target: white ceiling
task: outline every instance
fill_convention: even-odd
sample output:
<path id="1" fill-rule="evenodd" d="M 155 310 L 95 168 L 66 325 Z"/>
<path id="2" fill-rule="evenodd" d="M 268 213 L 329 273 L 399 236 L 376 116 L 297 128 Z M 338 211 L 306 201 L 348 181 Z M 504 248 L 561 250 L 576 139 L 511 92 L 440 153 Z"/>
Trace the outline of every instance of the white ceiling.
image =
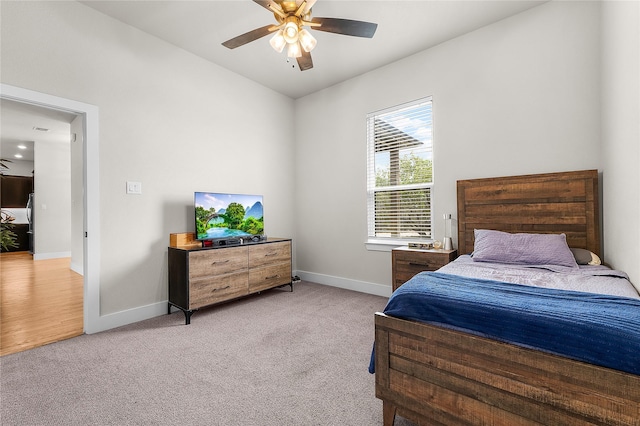
<path id="1" fill-rule="evenodd" d="M 57 143 L 70 143 L 70 124 L 76 116 L 70 113 L 4 99 L 0 103 L 0 157 L 13 161 L 19 160 L 26 161 L 33 161 L 34 149 L 34 141 Z M 15 154 L 22 154 L 22 158 L 15 158 Z M 26 147 L 26 149 L 19 148 L 20 144 Z M 46 131 L 37 129 L 49 129 Z"/>
<path id="2" fill-rule="evenodd" d="M 174 0 L 170 1 L 110 0 L 106 1 L 88 0 L 81 3 L 265 86 L 294 99 L 304 96 L 429 48 L 443 42 L 541 4 L 549 0 L 424 0 L 366 1 L 318 0 L 312 10 L 312 16 L 353 19 L 377 23 L 379 27 L 372 39 L 345 36 L 317 31 L 312 32 L 319 43 L 312 53 L 314 68 L 303 72 L 299 71 L 295 62 L 288 62 L 285 52 L 278 54 L 269 46 L 269 36 L 232 50 L 223 47 L 221 43 L 240 34 L 276 22 L 271 13 L 251 0 Z M 74 115 L 10 101 L 1 100 L 0 155 L 4 158 L 12 158 L 20 142 L 32 147 L 34 140 L 69 141 L 69 125 Z M 22 150 L 23 160 L 33 160 L 33 150 Z M 50 128 L 50 132 L 37 132 L 34 127 Z"/>
<path id="3" fill-rule="evenodd" d="M 426 49 L 443 42 L 541 4 L 547 0 L 434 0 L 356 1 L 318 0 L 313 7 L 311 16 L 353 19 L 377 23 L 378 27 L 374 37 L 370 39 L 312 31 L 318 43 L 312 54 L 314 66 L 311 70 L 300 72 L 295 61 L 288 63 L 285 51 L 279 54 L 270 47 L 268 36 L 232 50 L 220 45 L 224 41 L 251 30 L 276 22 L 272 13 L 250 0 L 150 1 L 106 1 L 88 0 L 81 3 L 261 84 L 294 99 L 317 91 Z"/>

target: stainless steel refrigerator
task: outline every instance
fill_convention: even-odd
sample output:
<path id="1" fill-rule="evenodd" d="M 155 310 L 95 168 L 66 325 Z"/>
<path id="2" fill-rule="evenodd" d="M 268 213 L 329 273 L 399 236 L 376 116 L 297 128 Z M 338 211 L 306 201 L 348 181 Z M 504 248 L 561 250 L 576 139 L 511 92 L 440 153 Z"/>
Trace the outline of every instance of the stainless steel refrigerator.
<path id="1" fill-rule="evenodd" d="M 34 255 L 34 202 L 35 196 L 33 192 L 29 193 L 26 208 L 26 212 L 28 223 L 28 232 L 27 230 L 29 245 L 29 252 Z"/>

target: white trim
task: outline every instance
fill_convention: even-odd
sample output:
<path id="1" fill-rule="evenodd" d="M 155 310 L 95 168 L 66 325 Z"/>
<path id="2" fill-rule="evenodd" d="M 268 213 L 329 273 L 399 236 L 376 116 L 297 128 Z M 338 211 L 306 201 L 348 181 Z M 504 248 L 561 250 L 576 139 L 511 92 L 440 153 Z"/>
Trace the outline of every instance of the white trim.
<path id="1" fill-rule="evenodd" d="M 373 283 L 332 276 L 310 272 L 302 271 L 296 271 L 302 280 L 345 289 L 370 294 L 386 297 L 390 297 L 392 292 L 392 287 L 380 284 Z"/>
<path id="2" fill-rule="evenodd" d="M 102 332 L 110 329 L 123 326 L 141 321 L 168 314 L 168 301 L 164 301 L 142 306 L 104 315 L 99 317 L 99 321 L 97 322 L 92 330 L 92 333 Z"/>
<path id="3" fill-rule="evenodd" d="M 47 253 L 38 253 L 33 255 L 33 260 L 44 260 L 49 259 L 66 258 L 70 258 L 71 256 L 71 252 L 51 252 Z"/>
<path id="4" fill-rule="evenodd" d="M 367 250 L 372 251 L 380 251 L 389 252 L 395 248 L 402 247 L 408 247 L 409 243 L 432 243 L 435 241 L 433 239 L 423 240 L 414 240 L 408 241 L 408 240 L 376 239 L 370 238 L 364 243 Z"/>
<path id="5" fill-rule="evenodd" d="M 80 275 L 84 275 L 83 270 L 83 265 L 77 263 L 71 262 L 70 265 L 70 269 Z"/>
<path id="6" fill-rule="evenodd" d="M 74 113 L 84 117 L 84 174 L 84 209 L 85 231 L 88 236 L 85 240 L 84 249 L 84 333 L 92 333 L 105 329 L 100 314 L 100 212 L 99 161 L 99 110 L 96 106 L 63 98 L 5 84 L 0 84 L 0 98 Z"/>
<path id="7" fill-rule="evenodd" d="M 377 115 L 381 115 L 390 112 L 392 112 L 411 107 L 425 103 L 433 102 L 433 95 L 429 95 L 424 97 L 405 102 L 397 105 L 371 112 L 367 114 L 367 118 Z"/>
<path id="8" fill-rule="evenodd" d="M 402 246 L 407 246 L 407 242 L 403 243 L 385 242 L 381 242 L 369 240 L 370 241 L 365 242 L 365 246 L 367 250 L 371 251 L 375 251 L 390 252 L 395 248 Z"/>

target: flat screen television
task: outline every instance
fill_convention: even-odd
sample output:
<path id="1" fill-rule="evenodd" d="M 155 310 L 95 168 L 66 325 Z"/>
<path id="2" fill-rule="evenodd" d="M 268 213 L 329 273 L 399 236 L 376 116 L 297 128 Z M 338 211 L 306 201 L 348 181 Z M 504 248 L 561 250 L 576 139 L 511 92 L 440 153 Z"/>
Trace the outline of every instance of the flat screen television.
<path id="1" fill-rule="evenodd" d="M 233 194 L 228 193 L 194 192 L 196 239 L 203 241 L 233 242 L 242 239 L 255 239 L 264 236 L 263 196 L 259 195 Z"/>

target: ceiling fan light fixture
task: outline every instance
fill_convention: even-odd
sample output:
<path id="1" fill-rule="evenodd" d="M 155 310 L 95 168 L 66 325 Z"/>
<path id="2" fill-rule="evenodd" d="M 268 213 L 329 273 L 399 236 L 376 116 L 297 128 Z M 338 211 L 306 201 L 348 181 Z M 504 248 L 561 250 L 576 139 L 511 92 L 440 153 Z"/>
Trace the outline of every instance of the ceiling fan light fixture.
<path id="1" fill-rule="evenodd" d="M 277 23 L 273 25 L 265 25 L 225 41 L 222 45 L 229 49 L 234 49 L 271 34 L 270 44 L 276 52 L 281 53 L 287 46 L 287 57 L 296 59 L 301 72 L 313 68 L 313 63 L 310 52 L 316 47 L 317 41 L 307 29 L 312 29 L 342 35 L 366 38 L 372 38 L 376 31 L 378 25 L 374 23 L 349 19 L 335 18 L 312 18 L 312 8 L 317 0 L 252 0 L 257 4 L 271 12 Z"/>
<path id="2" fill-rule="evenodd" d="M 299 37 L 299 28 L 297 24 L 291 21 L 290 21 L 284 26 L 283 30 L 283 36 L 287 43 L 291 44 L 297 42 Z"/>
<path id="3" fill-rule="evenodd" d="M 287 43 L 283 35 L 283 30 L 281 29 L 276 32 L 276 33 L 270 40 L 270 44 L 275 51 L 279 53 L 281 53 L 286 45 Z"/>
<path id="4" fill-rule="evenodd" d="M 294 42 L 296 43 L 289 43 L 288 45 L 287 56 L 290 58 L 298 58 L 302 56 L 302 52 L 299 42 Z"/>
<path id="5" fill-rule="evenodd" d="M 317 40 L 312 36 L 310 32 L 305 29 L 302 29 L 299 33 L 299 40 L 301 45 L 305 52 L 311 52 L 315 47 L 317 43 Z"/>

